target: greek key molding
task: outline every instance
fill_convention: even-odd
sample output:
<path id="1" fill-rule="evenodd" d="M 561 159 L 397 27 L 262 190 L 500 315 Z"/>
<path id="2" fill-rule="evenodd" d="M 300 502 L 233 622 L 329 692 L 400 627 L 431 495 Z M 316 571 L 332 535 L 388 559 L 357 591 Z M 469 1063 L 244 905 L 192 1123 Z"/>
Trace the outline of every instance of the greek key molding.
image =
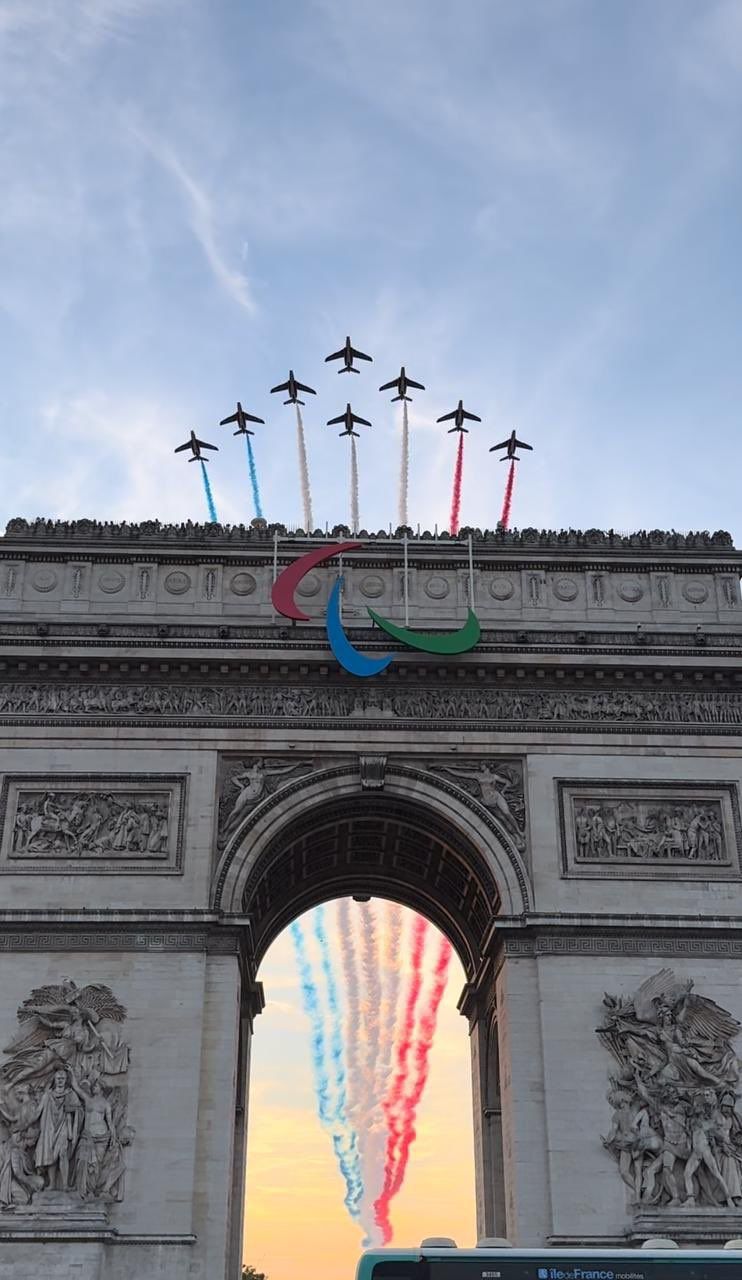
<path id="1" fill-rule="evenodd" d="M 237 956 L 241 954 L 240 934 L 236 931 L 137 930 L 135 925 L 130 930 L 112 929 L 79 930 L 74 928 L 47 930 L 33 928 L 7 927 L 0 926 L 0 953 L 23 952 L 43 953 L 49 951 L 90 952 L 202 952 L 216 955 Z"/>
<path id="2" fill-rule="evenodd" d="M 580 936 L 504 937 L 501 945 L 507 958 L 547 956 L 581 956 L 658 957 L 662 956 L 697 959 L 709 958 L 742 959 L 742 931 L 739 937 L 724 938 L 712 935 L 691 937 L 681 936 L 664 937 L 652 931 L 652 925 L 648 924 L 646 933 L 639 934 L 610 936 Z"/>

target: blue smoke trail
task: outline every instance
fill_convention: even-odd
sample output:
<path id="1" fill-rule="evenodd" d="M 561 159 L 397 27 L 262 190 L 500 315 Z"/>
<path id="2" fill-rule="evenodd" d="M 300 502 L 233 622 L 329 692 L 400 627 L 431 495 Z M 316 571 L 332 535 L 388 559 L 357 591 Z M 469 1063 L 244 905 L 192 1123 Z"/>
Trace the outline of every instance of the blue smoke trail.
<path id="1" fill-rule="evenodd" d="M 331 1133 L 334 1151 L 347 1188 L 344 1202 L 351 1217 L 357 1219 L 359 1215 L 357 1204 L 358 1195 L 353 1172 L 349 1164 L 342 1133 L 337 1132 L 337 1108 L 332 1105 L 331 1084 L 326 1065 L 326 1045 L 322 1011 L 317 987 L 313 977 L 303 928 L 297 920 L 290 925 L 290 932 L 295 949 L 301 984 L 304 1009 L 311 1023 L 311 1054 L 319 1117 L 322 1123 Z"/>
<path id="2" fill-rule="evenodd" d="M 259 488 L 256 466 L 250 434 L 245 434 L 249 471 L 256 517 L 263 518 L 263 512 Z"/>
<path id="3" fill-rule="evenodd" d="M 205 463 L 201 459 L 201 470 L 208 509 L 210 521 L 216 523 L 218 519 L 213 497 L 207 472 Z"/>
<path id="4" fill-rule="evenodd" d="M 342 1015 L 330 950 L 325 927 L 324 907 L 318 906 L 314 914 L 314 933 L 320 949 L 322 971 L 325 978 L 330 1019 L 330 1051 L 335 1073 L 336 1102 L 335 1115 L 343 1136 L 345 1151 L 353 1179 L 351 1200 L 357 1217 L 363 1193 L 363 1179 L 361 1169 L 358 1136 L 348 1117 L 347 1079 L 342 1029 Z"/>

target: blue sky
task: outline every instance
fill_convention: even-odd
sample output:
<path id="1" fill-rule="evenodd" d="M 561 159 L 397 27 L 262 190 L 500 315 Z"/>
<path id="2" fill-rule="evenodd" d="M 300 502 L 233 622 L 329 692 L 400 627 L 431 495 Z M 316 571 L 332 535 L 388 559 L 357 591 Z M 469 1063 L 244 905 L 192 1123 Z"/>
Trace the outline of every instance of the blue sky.
<path id="1" fill-rule="evenodd" d="M 171 454 L 190 428 L 223 446 L 210 468 L 221 517 L 235 521 L 252 516 L 244 456 L 218 422 L 239 399 L 269 421 L 255 441 L 268 517 L 298 523 L 300 510 L 293 418 L 269 389 L 292 368 L 321 393 L 307 406 L 306 423 L 317 522 L 347 520 L 347 447 L 324 421 L 344 408 L 350 381 L 322 361 L 348 334 L 376 360 L 352 381 L 352 404 L 375 424 L 361 444 L 361 523 L 373 528 L 395 521 L 399 431 L 392 407 L 375 389 L 404 365 L 429 388 L 413 404 L 410 518 L 427 526 L 446 523 L 454 442 L 434 420 L 460 398 L 485 420 L 467 439 L 463 523 L 495 524 L 505 471 L 486 450 L 514 426 L 538 447 L 521 468 L 512 517 L 517 525 L 729 527 L 740 539 L 737 500 L 742 391 L 740 209 L 742 189 L 742 5 L 736 0 L 458 0 L 294 0 L 289 4 L 218 0 L 5 0 L 0 6 L 0 100 L 4 124 L 0 156 L 0 316 L 3 518 L 16 514 L 181 519 L 204 515 L 197 470 Z"/>

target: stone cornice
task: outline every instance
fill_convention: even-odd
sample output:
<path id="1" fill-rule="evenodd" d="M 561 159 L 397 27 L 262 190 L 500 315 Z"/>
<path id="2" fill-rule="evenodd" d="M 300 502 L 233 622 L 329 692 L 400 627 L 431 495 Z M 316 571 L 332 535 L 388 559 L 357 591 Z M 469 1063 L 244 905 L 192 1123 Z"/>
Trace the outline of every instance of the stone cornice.
<path id="1" fill-rule="evenodd" d="M 252 950 L 251 927 L 248 919 L 232 916 L 227 923 L 224 917 L 212 912 L 199 912 L 119 910 L 7 910 L 0 912 L 0 953 L 45 951 L 194 952 L 237 957 L 246 972 L 250 969 L 248 958 Z"/>

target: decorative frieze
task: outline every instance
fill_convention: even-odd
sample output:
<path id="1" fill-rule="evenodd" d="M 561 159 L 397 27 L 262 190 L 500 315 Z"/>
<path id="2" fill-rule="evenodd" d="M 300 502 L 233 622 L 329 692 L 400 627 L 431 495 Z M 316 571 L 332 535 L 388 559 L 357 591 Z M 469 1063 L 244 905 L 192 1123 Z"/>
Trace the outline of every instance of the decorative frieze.
<path id="1" fill-rule="evenodd" d="M 562 873 L 568 877 L 594 877 L 696 879 L 740 879 L 740 818 L 737 784 L 686 782 L 623 782 L 601 781 L 561 781 L 557 782 L 562 852 Z"/>
<path id="2" fill-rule="evenodd" d="M 0 873 L 17 873 L 173 874 L 182 871 L 185 784 L 186 775 L 6 775 L 0 794 Z"/>
<path id="3" fill-rule="evenodd" d="M 478 725 L 497 724 L 498 730 L 522 732 L 525 726 L 539 725 L 557 732 L 593 731 L 620 732 L 639 726 L 661 732 L 687 732 L 689 726 L 699 726 L 718 733 L 738 732 L 742 722 L 742 692 L 717 690 L 522 688 L 421 688 L 401 691 L 362 686 L 235 684 L 214 685 L 22 682 L 0 685 L 0 719 L 19 724 L 29 718 L 46 721 L 61 717 L 108 721 L 144 720 L 205 722 L 245 720 L 311 723 L 324 720 L 359 721 L 372 728 L 375 721 Z"/>

